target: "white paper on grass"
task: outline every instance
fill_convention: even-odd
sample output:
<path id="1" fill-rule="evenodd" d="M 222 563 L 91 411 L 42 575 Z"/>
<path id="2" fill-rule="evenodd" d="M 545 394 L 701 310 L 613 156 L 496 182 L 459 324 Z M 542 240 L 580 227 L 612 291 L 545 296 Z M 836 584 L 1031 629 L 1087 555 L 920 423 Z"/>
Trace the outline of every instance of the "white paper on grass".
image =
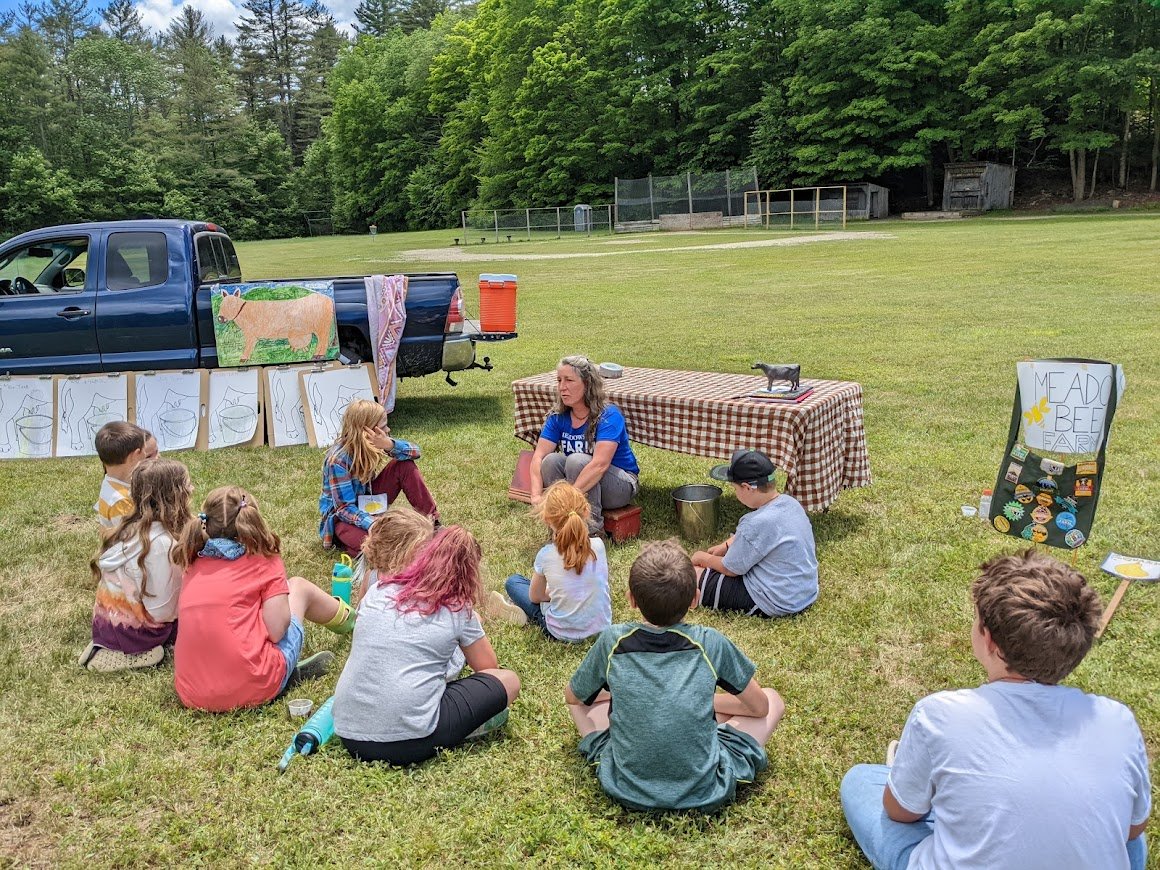
<path id="1" fill-rule="evenodd" d="M 1154 582 L 1160 579 L 1160 563 L 1150 560 L 1118 554 L 1112 551 L 1101 566 L 1102 570 L 1123 579 L 1127 579 Z"/>
<path id="2" fill-rule="evenodd" d="M 269 380 L 270 390 L 268 401 L 267 413 L 271 418 L 273 437 L 272 446 L 278 447 L 309 443 L 299 384 L 299 375 L 303 367 L 295 368 L 266 368 L 265 372 Z"/>
<path id="3" fill-rule="evenodd" d="M 306 373 L 303 377 L 305 393 L 308 401 L 307 410 L 311 417 L 319 446 L 329 445 L 336 439 L 341 430 L 342 418 L 347 406 L 357 399 L 374 400 L 375 394 L 370 378 L 370 373 L 366 365 Z"/>
<path id="4" fill-rule="evenodd" d="M 141 372 L 135 378 L 136 407 L 135 412 L 137 424 L 153 434 L 161 452 L 191 449 L 196 445 L 202 416 L 201 395 L 201 375 L 199 371 Z"/>
<path id="5" fill-rule="evenodd" d="M 58 457 L 95 455 L 94 437 L 102 426 L 109 422 L 126 421 L 128 417 L 128 380 L 124 374 L 101 375 L 62 378 L 58 383 L 58 404 L 56 434 L 56 453 Z"/>
<path id="6" fill-rule="evenodd" d="M 49 378 L 27 377 L 16 377 L 9 379 L 0 379 L 0 459 L 43 458 L 51 456 L 54 424 L 53 413 L 53 380 Z"/>
<path id="7" fill-rule="evenodd" d="M 1090 453 L 1098 450 L 1102 441 L 1104 424 L 1114 377 L 1117 383 L 1119 397 L 1124 393 L 1125 381 L 1121 366 L 1105 363 L 1084 363 L 1047 360 L 1017 362 L 1017 373 L 1023 416 L 1024 443 L 1034 449 L 1065 453 Z"/>
<path id="8" fill-rule="evenodd" d="M 219 369 L 210 370 L 207 409 L 209 430 L 208 447 L 213 449 L 249 443 L 254 437 L 259 418 L 259 369 L 252 368 L 243 370 Z"/>

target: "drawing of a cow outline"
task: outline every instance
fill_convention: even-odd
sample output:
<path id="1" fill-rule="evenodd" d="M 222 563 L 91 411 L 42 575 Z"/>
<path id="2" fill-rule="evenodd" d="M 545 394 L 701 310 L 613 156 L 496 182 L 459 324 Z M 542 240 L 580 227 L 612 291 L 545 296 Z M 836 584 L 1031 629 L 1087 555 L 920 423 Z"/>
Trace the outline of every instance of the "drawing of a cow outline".
<path id="1" fill-rule="evenodd" d="M 312 338 L 317 341 L 313 358 L 317 360 L 326 358 L 335 317 L 333 299 L 325 294 L 312 292 L 305 296 L 290 300 L 247 300 L 239 289 L 231 293 L 222 293 L 218 316 L 219 323 L 235 323 L 243 333 L 244 347 L 240 357 L 241 362 L 249 361 L 259 341 L 287 340 L 294 351 L 303 352 L 309 347 Z"/>

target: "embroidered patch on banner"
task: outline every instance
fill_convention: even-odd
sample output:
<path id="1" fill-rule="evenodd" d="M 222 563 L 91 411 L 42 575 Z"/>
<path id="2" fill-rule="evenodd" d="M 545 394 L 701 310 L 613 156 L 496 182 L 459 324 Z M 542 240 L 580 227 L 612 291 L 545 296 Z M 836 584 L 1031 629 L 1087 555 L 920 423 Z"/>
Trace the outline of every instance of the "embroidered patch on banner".
<path id="1" fill-rule="evenodd" d="M 1057 475 L 1062 474 L 1066 466 L 1061 462 L 1047 458 L 1042 458 L 1040 465 L 1042 471 L 1049 475 Z"/>
<path id="2" fill-rule="evenodd" d="M 1064 539 L 1066 544 L 1070 547 L 1075 548 L 1079 547 L 1085 541 L 1085 535 L 1078 529 L 1073 529 L 1067 533 Z"/>
<path id="3" fill-rule="evenodd" d="M 1022 484 L 1020 484 L 1015 487 L 1014 494 L 1016 500 L 1023 504 L 1028 504 L 1034 500 L 1035 496 L 1028 487 Z"/>
<path id="4" fill-rule="evenodd" d="M 1031 540 L 1036 543 L 1042 543 L 1047 539 L 1048 533 L 1046 527 L 1040 524 L 1031 525 Z"/>
<path id="5" fill-rule="evenodd" d="M 1037 479 L 1036 485 L 1041 491 L 1048 492 L 1053 492 L 1057 490 L 1058 486 L 1055 480 L 1050 475 Z"/>
<path id="6" fill-rule="evenodd" d="M 1011 483 L 1017 483 L 1023 467 L 1022 465 L 1014 462 L 1009 464 L 1004 479 Z"/>
<path id="7" fill-rule="evenodd" d="M 1010 455 L 1012 459 L 1022 461 L 1026 459 L 1028 455 L 1028 449 L 1024 446 L 1020 444 L 1016 444 L 1011 448 Z"/>
<path id="8" fill-rule="evenodd" d="M 1050 492 L 1041 492 L 1036 496 L 1036 500 L 1039 505 L 1047 507 L 1053 503 L 1053 498 Z"/>
<path id="9" fill-rule="evenodd" d="M 1055 499 L 1056 504 L 1063 510 L 1074 514 L 1077 511 L 1078 507 L 1077 503 L 1073 497 L 1068 496 L 1062 497 L 1058 495 Z"/>
<path id="10" fill-rule="evenodd" d="M 1051 521 L 1052 515 L 1050 511 L 1046 506 L 1040 505 L 1031 512 L 1031 517 L 1034 522 L 1040 524 L 1045 524 Z"/>
<path id="11" fill-rule="evenodd" d="M 1098 472 L 1098 462 L 1094 461 L 1086 461 L 1076 464 L 1076 472 L 1077 476 L 1095 476 Z"/>
<path id="12" fill-rule="evenodd" d="M 1010 529 L 1010 522 L 1003 516 L 996 516 L 993 521 L 994 527 L 1003 534 L 1007 533 Z"/>
<path id="13" fill-rule="evenodd" d="M 1086 497 L 1092 497 L 1094 489 L 1093 480 L 1090 478 L 1083 478 L 1075 480 L 1075 498 Z"/>
<path id="14" fill-rule="evenodd" d="M 1063 531 L 1068 531 L 1074 529 L 1077 521 L 1076 517 L 1073 513 L 1069 513 L 1065 511 L 1058 514 L 1055 519 L 1055 523 L 1058 528 Z"/>
<path id="15" fill-rule="evenodd" d="M 1011 501 L 1003 506 L 1003 515 L 1012 521 L 1018 521 L 1024 516 L 1025 511 L 1022 505 L 1016 501 Z"/>

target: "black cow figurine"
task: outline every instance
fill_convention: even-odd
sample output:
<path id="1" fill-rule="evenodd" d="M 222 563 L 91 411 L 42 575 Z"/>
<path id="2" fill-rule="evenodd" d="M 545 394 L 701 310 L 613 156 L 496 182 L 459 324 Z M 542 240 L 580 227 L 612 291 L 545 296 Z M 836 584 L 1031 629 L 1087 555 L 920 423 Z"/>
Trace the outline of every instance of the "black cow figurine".
<path id="1" fill-rule="evenodd" d="M 763 371 L 768 380 L 767 391 L 771 391 L 775 380 L 788 380 L 791 384 L 791 391 L 799 390 L 800 364 L 780 365 L 773 365 L 761 362 L 757 362 L 750 368 L 754 370 L 759 369 Z"/>

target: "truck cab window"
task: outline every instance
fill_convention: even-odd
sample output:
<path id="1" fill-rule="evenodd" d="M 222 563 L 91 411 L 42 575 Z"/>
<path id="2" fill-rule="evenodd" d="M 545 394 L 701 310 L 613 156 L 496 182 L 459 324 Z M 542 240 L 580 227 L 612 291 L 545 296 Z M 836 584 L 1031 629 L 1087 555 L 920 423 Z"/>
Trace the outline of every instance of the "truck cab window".
<path id="1" fill-rule="evenodd" d="M 109 235 L 106 266 L 106 285 L 109 290 L 126 290 L 164 284 L 168 277 L 168 254 L 165 234 L 157 232 L 120 232 Z"/>
<path id="2" fill-rule="evenodd" d="M 235 282 L 241 280 L 241 269 L 232 243 L 227 236 L 213 233 L 204 233 L 197 236 L 196 245 L 199 279 L 201 283 Z"/>
<path id="3" fill-rule="evenodd" d="M 0 257 L 0 295 L 13 296 L 27 296 L 76 292 L 84 288 L 86 281 L 87 253 L 89 244 L 88 237 L 41 240 L 13 249 Z"/>

